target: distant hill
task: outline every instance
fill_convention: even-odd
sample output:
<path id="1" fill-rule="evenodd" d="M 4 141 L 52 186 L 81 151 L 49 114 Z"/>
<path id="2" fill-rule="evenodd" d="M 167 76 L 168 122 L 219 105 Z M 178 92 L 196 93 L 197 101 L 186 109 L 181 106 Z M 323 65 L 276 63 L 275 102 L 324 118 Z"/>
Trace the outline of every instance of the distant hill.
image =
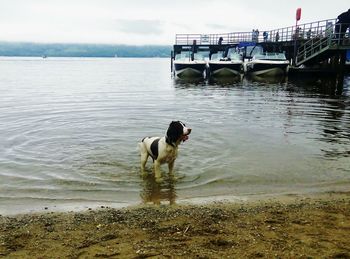
<path id="1" fill-rule="evenodd" d="M 54 44 L 50 43 L 44 44 L 40 43 L 4 42 L 0 42 L 0 56 L 37 56 L 60 57 L 116 57 L 114 56 L 123 57 L 170 57 L 170 53 L 172 48 L 171 46 L 157 45 L 145 45 L 141 46 L 123 45 L 93 44 Z"/>

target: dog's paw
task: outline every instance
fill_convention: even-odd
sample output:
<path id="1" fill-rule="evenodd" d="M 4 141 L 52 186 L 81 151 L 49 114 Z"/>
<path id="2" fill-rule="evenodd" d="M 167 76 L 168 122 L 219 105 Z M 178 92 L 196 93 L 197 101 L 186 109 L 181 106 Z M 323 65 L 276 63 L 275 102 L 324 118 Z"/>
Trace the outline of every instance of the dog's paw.
<path id="1" fill-rule="evenodd" d="M 155 182 L 158 183 L 162 183 L 163 182 L 163 178 L 161 177 L 155 177 Z"/>
<path id="2" fill-rule="evenodd" d="M 144 170 L 141 170 L 141 177 L 144 178 L 148 176 L 148 172 Z"/>

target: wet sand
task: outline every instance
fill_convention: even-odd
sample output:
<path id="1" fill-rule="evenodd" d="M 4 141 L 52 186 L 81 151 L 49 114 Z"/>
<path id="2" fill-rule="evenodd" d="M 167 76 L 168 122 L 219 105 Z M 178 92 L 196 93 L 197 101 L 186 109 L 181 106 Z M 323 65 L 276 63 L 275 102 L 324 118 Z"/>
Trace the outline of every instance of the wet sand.
<path id="1" fill-rule="evenodd" d="M 167 257 L 208 258 L 313 258 L 350 258 L 350 193 L 329 193 L 315 196 L 290 196 L 239 203 L 217 203 L 206 205 L 143 206 L 118 210 L 104 207 L 97 210 L 89 210 L 84 212 L 30 214 L 7 217 L 0 216 L 0 258 L 160 258 Z"/>

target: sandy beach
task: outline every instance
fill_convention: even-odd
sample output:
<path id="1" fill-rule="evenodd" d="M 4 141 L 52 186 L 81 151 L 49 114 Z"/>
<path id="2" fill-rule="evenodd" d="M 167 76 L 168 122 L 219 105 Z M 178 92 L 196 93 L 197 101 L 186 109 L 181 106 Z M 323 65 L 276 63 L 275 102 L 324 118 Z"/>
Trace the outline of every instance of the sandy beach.
<path id="1" fill-rule="evenodd" d="M 0 217 L 0 258 L 164 258 L 168 257 L 207 258 L 322 258 L 350 258 L 350 193 L 328 193 L 315 196 L 290 196 L 240 203 L 216 203 L 205 205 L 142 206 L 117 210 L 105 207 L 99 209 L 82 212 L 31 214 Z"/>

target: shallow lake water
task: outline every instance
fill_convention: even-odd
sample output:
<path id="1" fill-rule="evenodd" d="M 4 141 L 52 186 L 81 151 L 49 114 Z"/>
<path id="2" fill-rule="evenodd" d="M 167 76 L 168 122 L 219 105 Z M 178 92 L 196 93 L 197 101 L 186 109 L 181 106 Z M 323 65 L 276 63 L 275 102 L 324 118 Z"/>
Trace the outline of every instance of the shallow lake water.
<path id="1" fill-rule="evenodd" d="M 11 214 L 31 211 L 54 210 L 76 210 L 101 206 L 120 207 L 145 203 L 161 203 L 206 202 L 216 200 L 244 200 L 253 197 L 350 190 L 350 77 L 345 77 L 343 86 L 336 89 L 334 80 L 323 78 L 288 78 L 269 80 L 253 79 L 210 81 L 185 81 L 171 77 L 169 59 L 75 58 L 0 58 L 0 214 Z M 193 129 L 188 141 L 181 144 L 173 176 L 168 176 L 166 164 L 162 168 L 164 180 L 160 185 L 154 181 L 151 158 L 147 164 L 148 176 L 141 178 L 137 143 L 145 136 L 163 136 L 171 120 L 180 120 Z"/>

